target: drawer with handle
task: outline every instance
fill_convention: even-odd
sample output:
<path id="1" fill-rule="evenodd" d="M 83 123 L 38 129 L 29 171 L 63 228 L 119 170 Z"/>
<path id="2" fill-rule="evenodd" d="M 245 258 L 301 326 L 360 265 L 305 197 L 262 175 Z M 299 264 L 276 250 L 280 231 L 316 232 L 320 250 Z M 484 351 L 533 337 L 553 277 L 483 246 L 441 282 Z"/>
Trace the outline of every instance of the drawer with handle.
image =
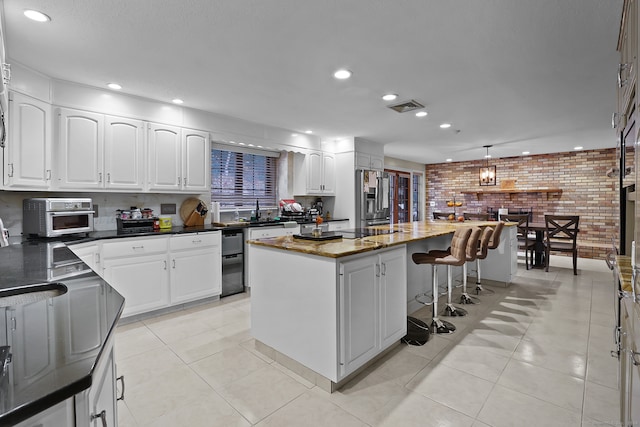
<path id="1" fill-rule="evenodd" d="M 122 238 L 112 242 L 102 242 L 102 254 L 103 258 L 111 258 L 133 256 L 167 252 L 168 246 L 166 236 L 156 236 L 158 237 L 143 238 Z"/>
<path id="2" fill-rule="evenodd" d="M 180 250 L 196 249 L 215 246 L 219 246 L 220 244 L 221 235 L 220 231 L 211 231 L 213 232 L 197 233 L 193 233 L 170 236 L 169 245 L 171 251 Z"/>

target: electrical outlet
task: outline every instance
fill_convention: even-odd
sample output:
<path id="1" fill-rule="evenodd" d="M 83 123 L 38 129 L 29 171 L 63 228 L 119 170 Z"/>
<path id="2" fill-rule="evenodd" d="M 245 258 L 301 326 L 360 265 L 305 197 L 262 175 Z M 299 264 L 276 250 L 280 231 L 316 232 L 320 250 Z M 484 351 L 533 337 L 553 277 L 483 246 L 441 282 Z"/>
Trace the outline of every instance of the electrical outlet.
<path id="1" fill-rule="evenodd" d="M 172 214 L 176 214 L 176 204 L 161 204 L 161 214 L 168 214 L 166 215 Z"/>
<path id="2" fill-rule="evenodd" d="M 435 207 L 435 201 L 430 201 L 429 205 L 431 206 L 429 207 Z"/>

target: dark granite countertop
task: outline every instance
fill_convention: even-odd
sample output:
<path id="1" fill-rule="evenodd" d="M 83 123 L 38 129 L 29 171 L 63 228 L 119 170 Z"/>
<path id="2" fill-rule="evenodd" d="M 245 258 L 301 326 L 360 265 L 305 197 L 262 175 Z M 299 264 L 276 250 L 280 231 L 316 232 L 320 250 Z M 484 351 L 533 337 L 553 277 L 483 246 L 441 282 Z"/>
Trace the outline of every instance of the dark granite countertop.
<path id="1" fill-rule="evenodd" d="M 0 371 L 0 426 L 13 425 L 89 388 L 92 383 L 93 370 L 108 340 L 113 339 L 113 333 L 124 306 L 124 298 L 90 269 L 78 272 L 74 277 L 56 278 L 50 265 L 52 247 L 62 253 L 62 257 L 72 261 L 78 260 L 65 245 L 51 241 L 26 241 L 22 243 L 0 248 L 0 346 L 10 346 L 11 360 L 5 371 Z M 67 291 L 60 295 L 19 305 L 2 299 L 4 294 L 48 283 L 61 283 Z"/>

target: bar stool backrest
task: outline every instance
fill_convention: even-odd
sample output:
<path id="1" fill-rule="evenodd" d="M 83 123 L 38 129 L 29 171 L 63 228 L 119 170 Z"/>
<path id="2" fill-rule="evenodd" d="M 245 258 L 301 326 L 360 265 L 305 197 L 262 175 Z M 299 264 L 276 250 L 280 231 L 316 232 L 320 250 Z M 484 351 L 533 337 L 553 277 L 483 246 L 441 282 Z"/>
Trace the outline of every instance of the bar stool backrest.
<path id="1" fill-rule="evenodd" d="M 491 238 L 488 245 L 488 249 L 496 249 L 499 245 L 501 234 L 505 224 L 503 221 L 500 221 L 493 231 Z"/>
<path id="2" fill-rule="evenodd" d="M 480 259 L 485 259 L 488 253 L 488 249 L 489 243 L 494 233 L 493 229 L 490 227 L 485 227 L 483 231 L 482 230 L 482 235 L 480 239 L 479 247 L 477 248 L 477 252 L 476 257 Z"/>
<path id="3" fill-rule="evenodd" d="M 449 265 L 462 266 L 466 261 L 466 253 L 468 241 L 472 232 L 472 227 L 461 227 L 456 229 L 452 238 L 451 245 L 451 255 L 458 261 Z"/>
<path id="4" fill-rule="evenodd" d="M 466 261 L 475 261 L 478 251 L 478 247 L 482 231 L 483 230 L 479 227 L 472 227 L 472 231 L 467 243 L 466 254 Z"/>

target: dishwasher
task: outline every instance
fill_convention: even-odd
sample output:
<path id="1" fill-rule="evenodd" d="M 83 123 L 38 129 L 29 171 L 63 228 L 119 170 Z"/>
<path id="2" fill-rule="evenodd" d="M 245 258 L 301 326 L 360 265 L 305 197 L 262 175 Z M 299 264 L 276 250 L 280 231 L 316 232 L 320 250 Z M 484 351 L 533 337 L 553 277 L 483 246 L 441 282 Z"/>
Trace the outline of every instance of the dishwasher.
<path id="1" fill-rule="evenodd" d="M 222 297 L 244 292 L 244 242 L 242 229 L 222 230 Z"/>

